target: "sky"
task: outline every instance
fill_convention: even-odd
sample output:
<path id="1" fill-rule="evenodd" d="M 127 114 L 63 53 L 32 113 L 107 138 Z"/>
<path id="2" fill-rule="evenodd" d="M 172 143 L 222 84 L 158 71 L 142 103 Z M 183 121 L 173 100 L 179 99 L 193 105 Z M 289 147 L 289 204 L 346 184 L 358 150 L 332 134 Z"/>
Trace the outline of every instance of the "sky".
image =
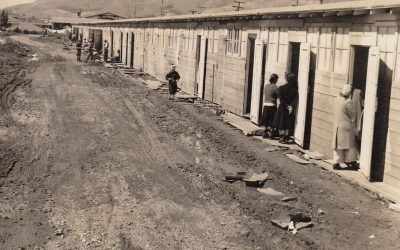
<path id="1" fill-rule="evenodd" d="M 3 8 L 9 7 L 15 5 L 21 4 L 34 2 L 36 0 L 0 0 L 0 9 Z"/>

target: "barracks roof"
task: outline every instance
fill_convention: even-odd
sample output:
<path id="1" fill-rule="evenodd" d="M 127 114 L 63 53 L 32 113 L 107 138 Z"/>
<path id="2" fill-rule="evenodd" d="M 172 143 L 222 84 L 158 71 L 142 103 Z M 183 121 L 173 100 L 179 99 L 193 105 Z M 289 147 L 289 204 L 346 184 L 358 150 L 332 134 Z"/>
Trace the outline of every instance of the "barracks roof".
<path id="1" fill-rule="evenodd" d="M 190 15 L 166 16 L 161 17 L 141 18 L 118 20 L 98 20 L 89 23 L 93 24 L 118 24 L 139 23 L 162 22 L 175 22 L 198 21 L 231 20 L 229 19 L 254 19 L 261 18 L 268 19 L 304 17 L 323 16 L 335 16 L 356 15 L 360 15 L 382 13 L 400 13 L 400 0 L 364 0 L 362 1 L 357 1 L 319 4 L 296 6 L 282 7 L 266 8 L 240 11 L 240 12 L 235 11 L 220 13 L 209 13 Z M 77 22 L 74 24 L 87 24 L 88 22 Z M 78 19 L 82 21 L 86 19 Z"/>

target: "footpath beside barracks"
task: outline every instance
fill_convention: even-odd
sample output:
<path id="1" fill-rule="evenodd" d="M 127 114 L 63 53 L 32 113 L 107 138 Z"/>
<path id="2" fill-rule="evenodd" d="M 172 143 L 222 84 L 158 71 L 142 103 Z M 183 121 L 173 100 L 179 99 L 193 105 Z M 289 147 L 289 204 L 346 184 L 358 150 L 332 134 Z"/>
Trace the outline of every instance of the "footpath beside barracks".
<path id="1" fill-rule="evenodd" d="M 104 20 L 87 23 L 73 24 L 73 31 L 87 39 L 93 38 L 100 50 L 104 40 L 110 41 L 109 57 L 115 56 L 120 51 L 123 63 L 129 67 L 139 69 L 163 81 L 171 63 L 176 64 L 181 76 L 182 90 L 191 95 L 196 95 L 201 99 L 221 105 L 225 110 L 242 117 L 246 116 L 255 124 L 259 123 L 262 106 L 262 90 L 271 73 L 278 73 L 281 85 L 287 72 L 298 74 L 299 94 L 294 140 L 299 147 L 320 152 L 328 159 L 332 158 L 331 140 L 333 132 L 334 100 L 343 84 L 350 83 L 365 92 L 365 105 L 360 170 L 366 180 L 383 185 L 394 190 L 400 190 L 400 42 L 399 38 L 400 16 L 400 0 L 382 0 L 378 1 L 357 1 L 263 9 L 215 14 L 189 15 L 117 20 L 113 21 Z"/>

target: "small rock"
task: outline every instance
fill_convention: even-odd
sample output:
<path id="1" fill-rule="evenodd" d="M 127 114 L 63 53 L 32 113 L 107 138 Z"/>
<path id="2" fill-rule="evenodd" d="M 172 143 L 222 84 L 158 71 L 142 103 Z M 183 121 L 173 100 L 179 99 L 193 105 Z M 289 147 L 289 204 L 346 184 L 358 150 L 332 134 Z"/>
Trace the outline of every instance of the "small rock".
<path id="1" fill-rule="evenodd" d="M 319 208 L 318 209 L 318 213 L 319 215 L 327 213 L 325 211 Z"/>
<path id="2" fill-rule="evenodd" d="M 375 237 L 373 234 L 369 236 L 369 239 L 374 239 Z"/>
<path id="3" fill-rule="evenodd" d="M 298 199 L 295 197 L 283 197 L 281 200 L 281 201 L 285 202 L 294 201 Z"/>
<path id="4" fill-rule="evenodd" d="M 283 196 L 284 194 L 271 188 L 258 188 L 257 190 L 262 193 L 267 194 L 265 195 L 276 196 Z"/>

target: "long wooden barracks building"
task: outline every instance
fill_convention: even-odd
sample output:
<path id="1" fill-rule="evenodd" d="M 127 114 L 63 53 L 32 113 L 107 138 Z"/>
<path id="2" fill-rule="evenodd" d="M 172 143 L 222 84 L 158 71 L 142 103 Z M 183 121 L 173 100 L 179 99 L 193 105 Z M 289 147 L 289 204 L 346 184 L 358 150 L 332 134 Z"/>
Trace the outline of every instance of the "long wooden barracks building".
<path id="1" fill-rule="evenodd" d="M 102 41 L 107 40 L 111 42 L 110 57 L 120 51 L 123 63 L 134 68 L 138 68 L 162 80 L 172 64 L 176 65 L 181 77 L 182 89 L 186 92 L 220 105 L 230 112 L 243 116 L 249 116 L 254 123 L 259 123 L 262 109 L 263 88 L 271 73 L 277 73 L 281 84 L 285 79 L 285 74 L 289 71 L 298 75 L 299 98 L 295 128 L 295 141 L 302 147 L 321 152 L 328 158 L 332 157 L 332 144 L 334 112 L 334 100 L 343 84 L 350 83 L 365 92 L 365 104 L 360 165 L 362 173 L 372 181 L 381 181 L 400 189 L 400 42 L 399 38 L 400 18 L 400 0 L 374 0 L 297 6 L 215 14 L 186 15 L 182 16 L 104 21 L 76 24 L 73 28 L 85 38 L 92 38 L 101 47 Z"/>

